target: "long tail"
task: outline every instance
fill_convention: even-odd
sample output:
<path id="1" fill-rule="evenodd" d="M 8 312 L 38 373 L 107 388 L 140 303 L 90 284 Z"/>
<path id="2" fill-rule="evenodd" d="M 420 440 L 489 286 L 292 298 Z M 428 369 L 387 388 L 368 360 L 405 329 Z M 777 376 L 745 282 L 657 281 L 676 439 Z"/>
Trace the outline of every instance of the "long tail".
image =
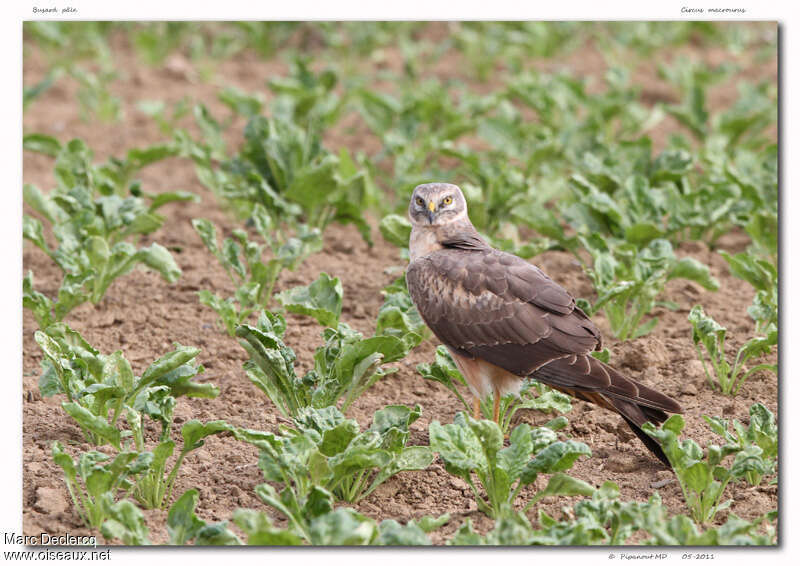
<path id="1" fill-rule="evenodd" d="M 671 466 L 660 445 L 642 430 L 641 426 L 646 422 L 660 424 L 668 418 L 668 413 L 683 413 L 681 406 L 671 398 L 655 390 L 624 376 L 615 369 L 588 355 L 581 355 L 554 360 L 533 373 L 531 377 L 577 398 L 596 404 L 620 414 L 636 435 L 655 456 L 668 467 Z"/>

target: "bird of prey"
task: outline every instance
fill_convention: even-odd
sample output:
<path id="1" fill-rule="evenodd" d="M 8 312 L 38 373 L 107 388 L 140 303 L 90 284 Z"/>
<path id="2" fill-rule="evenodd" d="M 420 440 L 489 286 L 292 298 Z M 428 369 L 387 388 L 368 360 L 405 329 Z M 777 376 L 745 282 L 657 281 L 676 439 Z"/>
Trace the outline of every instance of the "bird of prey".
<path id="1" fill-rule="evenodd" d="M 469 220 L 465 198 L 457 185 L 444 183 L 430 183 L 417 186 L 411 197 L 409 215 L 412 225 L 410 240 L 410 262 L 406 275 L 409 293 L 422 318 L 439 340 L 447 347 L 473 394 L 476 419 L 480 399 L 494 394 L 494 417 L 497 422 L 500 397 L 510 392 L 517 393 L 524 378 L 531 378 L 563 392 L 618 413 L 653 454 L 669 467 L 669 462 L 658 443 L 639 428 L 647 421 L 662 423 L 669 413 L 682 412 L 680 405 L 668 396 L 624 376 L 620 372 L 590 355 L 592 351 L 601 349 L 601 336 L 596 326 L 576 304 L 572 296 L 537 267 L 517 256 L 494 249 L 480 236 Z"/>

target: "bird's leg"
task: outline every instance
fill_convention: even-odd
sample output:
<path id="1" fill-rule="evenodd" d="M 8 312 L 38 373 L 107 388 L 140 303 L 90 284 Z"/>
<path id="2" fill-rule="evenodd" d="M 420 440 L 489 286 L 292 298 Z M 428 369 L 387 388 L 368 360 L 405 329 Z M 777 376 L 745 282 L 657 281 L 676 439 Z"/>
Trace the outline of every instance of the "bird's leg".
<path id="1" fill-rule="evenodd" d="M 493 412 L 494 420 L 499 426 L 499 420 L 500 398 L 500 394 L 499 390 L 495 389 L 494 392 L 494 408 Z"/>
<path id="2" fill-rule="evenodd" d="M 476 420 L 481 420 L 480 411 L 480 398 L 476 396 L 474 397 L 473 398 L 473 418 Z"/>

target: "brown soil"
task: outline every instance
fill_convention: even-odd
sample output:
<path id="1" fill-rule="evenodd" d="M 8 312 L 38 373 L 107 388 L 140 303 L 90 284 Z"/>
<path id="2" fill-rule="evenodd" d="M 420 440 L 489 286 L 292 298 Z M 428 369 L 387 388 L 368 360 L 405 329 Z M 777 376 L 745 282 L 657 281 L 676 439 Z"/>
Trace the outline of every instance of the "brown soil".
<path id="1" fill-rule="evenodd" d="M 214 400 L 180 400 L 176 410 L 176 438 L 181 424 L 192 417 L 203 421 L 219 419 L 252 429 L 275 430 L 280 420 L 272 404 L 247 379 L 241 367 L 246 357 L 244 350 L 218 327 L 215 312 L 197 302 L 196 291 L 209 288 L 223 295 L 232 291 L 225 273 L 210 257 L 189 222 L 195 217 L 207 217 L 228 233 L 239 225 L 197 180 L 190 162 L 173 158 L 147 168 L 139 175 L 147 191 L 190 190 L 201 196 L 201 204 L 171 204 L 163 208 L 168 222 L 142 244 L 156 241 L 171 249 L 184 274 L 176 284 L 168 284 L 151 272 L 138 270 L 112 284 L 100 305 L 85 304 L 68 315 L 67 322 L 104 354 L 121 349 L 138 374 L 177 342 L 202 348 L 199 360 L 207 368 L 202 378 L 217 385 L 222 393 Z M 661 321 L 649 336 L 624 343 L 615 342 L 602 315 L 595 317 L 612 352 L 611 363 L 627 374 L 676 398 L 685 409 L 686 434 L 704 445 L 716 440 L 701 415 L 719 415 L 747 422 L 749 405 L 759 401 L 777 414 L 778 388 L 776 376 L 765 371 L 753 375 L 734 399 L 711 391 L 692 345 L 688 310 L 697 303 L 729 330 L 729 349 L 737 348 L 755 332 L 746 310 L 755 293 L 748 284 L 731 276 L 722 257 L 698 243 L 686 243 L 677 250 L 710 265 L 722 288 L 715 294 L 686 281 L 671 281 L 664 298 L 679 304 L 677 312 L 656 309 Z M 217 65 L 213 83 L 202 82 L 186 57 L 174 54 L 163 68 L 147 67 L 122 40 L 114 43 L 114 64 L 123 73 L 112 89 L 122 99 L 126 117 L 119 125 L 81 121 L 74 85 L 65 79 L 37 100 L 24 115 L 24 131 L 50 134 L 64 141 L 77 137 L 84 139 L 99 160 L 165 139 L 153 123 L 136 109 L 138 100 L 157 98 L 170 102 L 187 95 L 206 104 L 217 117 L 228 112 L 216 99 L 218 85 L 232 85 L 270 97 L 263 81 L 286 70 L 281 58 L 266 61 L 246 52 Z M 29 311 L 23 311 L 23 518 L 25 534 L 54 533 L 88 534 L 73 511 L 60 469 L 52 462 L 50 445 L 57 439 L 75 452 L 88 449 L 76 424 L 60 409 L 61 398 L 41 398 L 37 385 L 42 355 L 32 336 L 37 326 Z M 630 435 L 617 415 L 575 400 L 567 434 L 590 445 L 594 457 L 577 462 L 570 473 L 597 486 L 608 479 L 618 483 L 624 499 L 647 500 L 656 485 L 666 505 L 672 513 L 687 513 L 678 482 Z M 383 287 L 395 278 L 390 268 L 404 265 L 396 248 L 382 240 L 374 228 L 375 247 L 369 249 L 352 227 L 331 226 L 325 234 L 325 249 L 307 260 L 295 273 L 284 273 L 276 290 L 313 281 L 322 270 L 343 280 L 344 292 L 343 321 L 368 335 L 372 334 Z M 236 507 L 258 508 L 275 515 L 253 492 L 262 480 L 256 450 L 229 437 L 213 437 L 185 460 L 174 493 L 195 487 L 201 492 L 197 514 L 207 522 L 229 520 Z M 425 515 L 451 514 L 452 520 L 431 538 L 441 545 L 468 517 L 480 532 L 491 528 L 491 521 L 479 512 L 466 484 L 448 474 L 438 459 L 427 471 L 400 473 L 355 507 L 378 520 L 393 518 L 402 522 Z M 431 421 L 451 422 L 460 405 L 442 386 L 422 380 L 415 370 L 417 364 L 431 361 L 437 343 L 430 339 L 397 364 L 399 371 L 379 382 L 352 406 L 348 414 L 366 428 L 374 411 L 389 404 L 423 405 L 423 417 L 412 426 L 412 444 L 428 444 L 427 427 Z M 777 486 L 748 487 L 738 483 L 725 494 L 735 502 L 716 519 L 723 522 L 729 512 L 750 519 L 778 506 Z M 576 296 L 589 296 L 592 286 L 571 255 L 550 251 L 535 259 L 536 263 Z M 289 315 L 286 342 L 296 350 L 300 375 L 311 366 L 314 348 L 321 343 L 320 327 L 308 319 Z M 39 250 L 25 242 L 23 255 L 24 271 L 33 270 L 38 290 L 53 297 L 61 280 L 58 268 Z M 343 143 L 352 151 L 374 152 L 377 140 L 368 136 L 359 118 L 346 118 L 326 141 L 333 150 Z M 51 158 L 25 153 L 24 180 L 48 191 L 53 185 Z M 570 55 L 560 64 L 576 73 L 602 76 L 604 61 L 592 47 Z M 657 77 L 653 61 L 642 61 L 634 80 L 656 99 L 675 95 Z M 40 80 L 46 68 L 42 55 L 32 45 L 24 64 L 24 84 Z M 145 511 L 153 542 L 166 542 L 165 511 Z M 777 79 L 777 61 L 759 66 L 740 60 L 748 77 Z M 748 239 L 738 232 L 722 237 L 719 248 L 741 252 Z M 734 56 L 720 50 L 695 50 L 693 54 L 707 61 L 736 60 Z M 732 103 L 731 86 L 716 91 L 711 103 L 716 109 Z M 566 499 L 543 504 L 548 513 L 561 518 Z M 520 414 L 520 421 L 542 424 L 546 418 L 539 414 Z M 667 120 L 658 128 L 660 140 L 678 128 Z M 244 122 L 238 119 L 229 131 L 232 148 Z M 389 49 L 389 62 L 400 65 L 399 53 Z M 521 503 L 542 485 L 523 490 Z"/>

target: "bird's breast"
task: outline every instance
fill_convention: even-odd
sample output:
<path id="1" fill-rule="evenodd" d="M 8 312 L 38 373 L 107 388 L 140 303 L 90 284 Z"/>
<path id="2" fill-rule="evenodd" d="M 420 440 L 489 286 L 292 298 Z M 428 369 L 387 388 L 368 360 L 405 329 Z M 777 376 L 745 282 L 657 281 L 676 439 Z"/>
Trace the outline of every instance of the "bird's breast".
<path id="1" fill-rule="evenodd" d="M 436 233 L 432 228 L 422 228 L 414 226 L 411 233 L 409 244 L 409 255 L 412 262 L 419 258 L 441 249 L 444 247 L 439 243 Z"/>

